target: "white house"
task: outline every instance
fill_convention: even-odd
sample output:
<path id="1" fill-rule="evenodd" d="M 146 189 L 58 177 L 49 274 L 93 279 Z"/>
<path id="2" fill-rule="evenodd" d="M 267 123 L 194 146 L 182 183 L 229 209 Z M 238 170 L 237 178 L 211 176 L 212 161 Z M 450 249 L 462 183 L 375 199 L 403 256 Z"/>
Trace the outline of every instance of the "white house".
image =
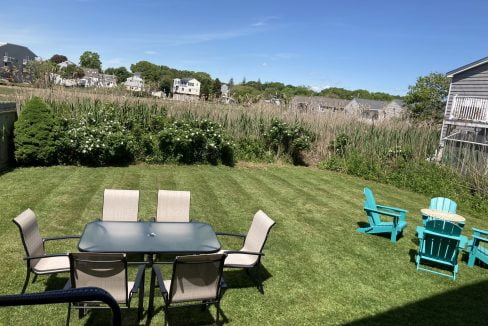
<path id="1" fill-rule="evenodd" d="M 141 77 L 139 73 L 135 73 L 132 77 L 127 78 L 127 79 L 124 83 L 125 86 L 127 90 L 134 91 L 144 91 L 144 81 Z"/>
<path id="2" fill-rule="evenodd" d="M 67 66 L 72 65 L 76 65 L 76 64 L 68 60 L 63 62 L 62 62 L 56 65 L 60 68 L 58 69 L 67 68 Z"/>
<path id="3" fill-rule="evenodd" d="M 200 85 L 201 85 L 199 81 L 193 78 L 183 78 L 181 79 L 177 78 L 173 80 L 173 86 L 172 90 L 173 94 L 182 94 L 198 96 L 200 95 Z"/>

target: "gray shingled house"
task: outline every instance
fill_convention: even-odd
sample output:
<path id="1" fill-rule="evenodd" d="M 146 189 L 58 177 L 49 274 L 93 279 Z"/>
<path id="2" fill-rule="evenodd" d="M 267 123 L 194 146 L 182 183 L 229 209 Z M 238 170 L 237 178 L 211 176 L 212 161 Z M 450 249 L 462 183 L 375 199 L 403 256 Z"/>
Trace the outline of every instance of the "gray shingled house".
<path id="1" fill-rule="evenodd" d="M 9 43 L 1 44 L 0 42 L 0 56 L 2 63 L 0 66 L 0 78 L 6 79 L 10 81 L 19 82 L 27 82 L 31 81 L 31 77 L 27 66 L 28 62 L 37 58 L 37 55 L 32 52 L 31 50 L 24 46 Z"/>
<path id="2" fill-rule="evenodd" d="M 384 101 L 364 99 L 355 98 L 349 102 L 345 109 L 345 113 L 356 114 L 361 118 L 367 120 L 382 120 L 389 119 L 395 117 L 401 117 L 404 109 L 403 101 L 399 100 L 388 101 Z"/>
<path id="3" fill-rule="evenodd" d="M 349 102 L 349 100 L 344 100 L 340 99 L 330 98 L 319 96 L 296 96 L 291 99 L 290 106 L 291 110 L 295 112 L 323 112 L 321 113 L 330 112 L 343 112 L 346 106 Z"/>
<path id="4" fill-rule="evenodd" d="M 446 105 L 440 141 L 439 159 L 442 158 L 443 152 L 447 143 L 459 144 L 463 143 L 472 144 L 481 148 L 488 149 L 488 57 L 481 59 L 448 72 L 447 76 L 451 78 L 451 82 Z"/>

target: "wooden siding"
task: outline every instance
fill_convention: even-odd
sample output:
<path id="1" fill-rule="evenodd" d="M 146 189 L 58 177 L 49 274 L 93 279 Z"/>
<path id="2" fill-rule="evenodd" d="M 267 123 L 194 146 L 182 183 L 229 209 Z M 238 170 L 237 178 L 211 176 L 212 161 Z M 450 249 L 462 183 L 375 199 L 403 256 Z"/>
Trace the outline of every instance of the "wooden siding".
<path id="1" fill-rule="evenodd" d="M 452 104 L 453 97 L 456 95 L 463 96 L 484 97 L 488 97 L 488 63 L 484 64 L 469 70 L 465 71 L 454 76 L 451 82 L 451 88 L 446 107 L 445 116 L 446 120 L 450 115 Z"/>

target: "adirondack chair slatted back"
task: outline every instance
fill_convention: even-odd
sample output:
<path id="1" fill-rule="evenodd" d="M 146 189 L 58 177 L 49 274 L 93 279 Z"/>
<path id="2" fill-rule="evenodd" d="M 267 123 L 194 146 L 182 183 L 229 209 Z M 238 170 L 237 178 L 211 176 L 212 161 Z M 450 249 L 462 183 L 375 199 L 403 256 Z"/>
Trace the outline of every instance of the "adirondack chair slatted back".
<path id="1" fill-rule="evenodd" d="M 364 208 L 367 208 L 377 210 L 377 206 L 375 200 L 372 190 L 366 187 L 364 189 L 365 200 L 364 204 Z M 380 223 L 382 223 L 378 214 L 374 212 L 367 212 L 368 218 L 370 225 L 376 225 Z"/>
<path id="2" fill-rule="evenodd" d="M 457 203 L 454 201 L 448 198 L 440 197 L 436 197 L 431 199 L 430 203 L 429 208 L 432 209 L 443 211 L 451 213 L 456 213 L 457 211 Z"/>
<path id="3" fill-rule="evenodd" d="M 454 264 L 456 263 L 458 254 L 458 247 L 462 228 L 455 224 L 444 220 L 431 220 L 427 222 L 425 229 L 424 239 L 421 244 L 420 249 L 423 256 L 425 256 L 437 259 Z"/>

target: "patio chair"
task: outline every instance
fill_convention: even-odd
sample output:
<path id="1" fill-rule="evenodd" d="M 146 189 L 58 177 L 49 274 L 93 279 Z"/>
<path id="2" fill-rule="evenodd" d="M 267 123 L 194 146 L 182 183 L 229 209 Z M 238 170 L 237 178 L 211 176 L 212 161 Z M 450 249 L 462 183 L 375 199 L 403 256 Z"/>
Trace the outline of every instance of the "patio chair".
<path id="1" fill-rule="evenodd" d="M 217 310 L 216 323 L 218 324 L 221 311 L 220 304 L 222 293 L 222 288 L 226 286 L 223 281 L 222 274 L 226 254 L 205 254 L 201 255 L 177 256 L 173 264 L 173 270 L 171 280 L 164 280 L 158 265 L 153 265 L 153 270 L 156 275 L 158 286 L 164 301 L 163 309 L 165 316 L 164 325 L 167 324 L 169 317 L 169 308 L 172 306 L 203 305 L 206 307 L 211 304 L 215 305 Z"/>
<path id="2" fill-rule="evenodd" d="M 223 267 L 230 268 L 243 268 L 250 276 L 250 270 L 255 268 L 256 275 L 254 279 L 260 292 L 264 294 L 264 290 L 260 273 L 261 261 L 261 257 L 264 256 L 263 249 L 271 229 L 276 223 L 263 212 L 264 211 L 259 210 L 254 216 L 251 226 L 247 234 L 232 233 L 224 232 L 216 232 L 217 235 L 224 236 L 233 236 L 243 238 L 243 247 L 239 250 L 223 250 L 220 252 L 228 254 Z"/>
<path id="3" fill-rule="evenodd" d="M 69 257 L 71 269 L 70 278 L 64 289 L 90 287 L 98 287 L 108 292 L 115 300 L 120 305 L 124 305 L 124 308 L 130 309 L 131 300 L 136 292 L 139 294 L 138 311 L 138 320 L 142 319 L 144 293 L 144 286 L 145 264 L 139 265 L 135 281 L 128 281 L 127 271 L 127 260 L 125 254 L 99 253 L 93 253 L 84 252 L 80 253 L 70 253 Z M 99 308 L 100 302 L 96 301 L 82 301 L 72 304 L 70 303 L 68 308 L 70 312 L 71 306 L 80 310 L 80 319 L 83 315 L 85 308 Z"/>
<path id="4" fill-rule="evenodd" d="M 488 243 L 488 231 L 475 228 L 471 228 L 473 229 L 473 237 L 468 243 L 468 251 L 469 255 L 468 264 L 469 267 L 473 267 L 477 259 L 485 264 L 488 264 L 488 246 L 485 245 Z"/>
<path id="5" fill-rule="evenodd" d="M 458 224 L 447 221 L 437 219 L 433 219 L 426 222 L 426 227 L 417 227 L 417 231 L 419 242 L 419 249 L 416 258 L 416 262 L 417 270 L 424 270 L 432 273 L 449 277 L 455 280 L 458 269 L 458 265 L 457 261 L 459 252 L 465 247 L 467 240 L 465 236 L 461 235 L 462 229 Z M 444 273 L 434 270 L 421 267 L 422 260 L 447 266 L 452 267 L 453 269 L 452 275 Z"/>
<path id="6" fill-rule="evenodd" d="M 185 191 L 158 190 L 158 201 L 156 219 L 157 222 L 189 222 L 190 220 L 189 216 L 190 208 L 190 191 Z"/>
<path id="7" fill-rule="evenodd" d="M 440 197 L 434 197 L 436 198 L 432 198 L 430 202 L 429 209 L 432 209 L 446 212 L 451 213 L 456 213 L 457 211 L 457 203 L 454 201 L 448 198 Z M 422 222 L 425 226 L 426 222 L 431 218 L 429 216 L 423 215 L 422 216 Z"/>
<path id="8" fill-rule="evenodd" d="M 31 271 L 35 276 L 33 281 L 34 283 L 38 275 L 45 275 L 66 272 L 70 272 L 69 260 L 66 253 L 60 254 L 46 254 L 45 249 L 45 242 L 51 241 L 80 238 L 80 236 L 61 236 L 41 238 L 41 237 L 35 213 L 31 209 L 27 209 L 15 218 L 12 220 L 19 229 L 23 245 L 27 256 L 25 257 L 27 268 L 27 272 L 24 284 L 21 293 L 24 293 L 28 285 Z"/>
<path id="9" fill-rule="evenodd" d="M 369 188 L 365 187 L 364 190 L 365 199 L 364 206 L 364 210 L 367 214 L 369 225 L 365 227 L 358 228 L 356 231 L 369 234 L 374 234 L 391 233 L 390 238 L 391 242 L 396 243 L 398 234 L 401 234 L 407 225 L 406 218 L 406 214 L 408 211 L 403 209 L 376 204 L 376 202 L 373 193 Z M 385 222 L 380 219 L 380 215 L 391 217 L 393 218 L 393 222 Z"/>
<path id="10" fill-rule="evenodd" d="M 109 189 L 105 189 L 104 194 L 102 218 L 103 221 L 138 221 L 139 197 L 139 190 L 129 190 Z"/>

